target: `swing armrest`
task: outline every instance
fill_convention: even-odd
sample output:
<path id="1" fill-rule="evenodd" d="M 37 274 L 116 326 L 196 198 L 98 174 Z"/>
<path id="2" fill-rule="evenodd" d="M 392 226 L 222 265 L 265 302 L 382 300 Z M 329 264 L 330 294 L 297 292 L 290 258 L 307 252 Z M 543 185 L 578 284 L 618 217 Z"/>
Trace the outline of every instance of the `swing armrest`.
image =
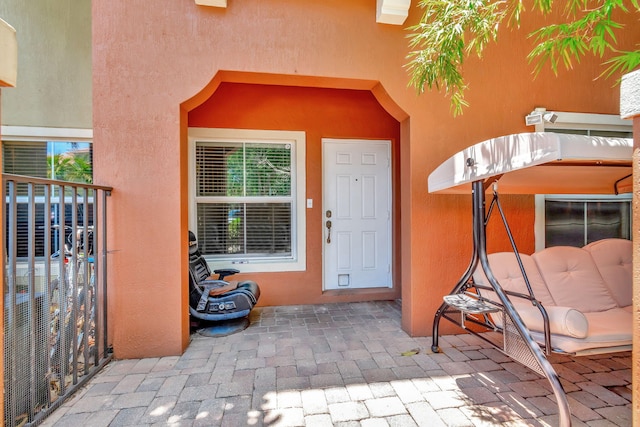
<path id="1" fill-rule="evenodd" d="M 219 280 L 224 280 L 225 277 L 230 276 L 236 274 L 240 272 L 239 270 L 230 268 L 225 268 L 227 269 L 218 269 L 214 270 L 214 274 L 217 274 Z"/>

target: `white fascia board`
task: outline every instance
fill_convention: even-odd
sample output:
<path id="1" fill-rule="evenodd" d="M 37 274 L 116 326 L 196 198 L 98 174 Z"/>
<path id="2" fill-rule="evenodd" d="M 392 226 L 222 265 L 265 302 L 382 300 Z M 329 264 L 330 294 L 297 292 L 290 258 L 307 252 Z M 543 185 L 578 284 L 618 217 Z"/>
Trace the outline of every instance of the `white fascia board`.
<path id="1" fill-rule="evenodd" d="M 3 140 L 26 141 L 36 140 L 67 141 L 91 141 L 93 138 L 93 129 L 75 128 L 32 127 L 30 126 L 0 126 L 0 132 Z"/>
<path id="2" fill-rule="evenodd" d="M 198 5 L 215 7 L 226 8 L 227 6 L 227 0 L 195 0 L 195 3 Z"/>
<path id="3" fill-rule="evenodd" d="M 411 4 L 411 0 L 377 0 L 377 9 L 376 22 L 380 23 L 396 25 L 402 25 L 408 16 L 408 12 Z"/>

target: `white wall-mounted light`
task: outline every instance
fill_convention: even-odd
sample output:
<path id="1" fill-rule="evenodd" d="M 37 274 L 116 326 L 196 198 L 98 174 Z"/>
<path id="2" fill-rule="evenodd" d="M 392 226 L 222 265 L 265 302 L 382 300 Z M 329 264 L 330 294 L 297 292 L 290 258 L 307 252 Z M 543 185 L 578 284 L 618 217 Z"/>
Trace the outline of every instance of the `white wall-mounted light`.
<path id="1" fill-rule="evenodd" d="M 525 122 L 526 126 L 531 126 L 535 125 L 540 124 L 543 122 L 542 114 L 534 111 L 526 116 L 525 117 Z"/>
<path id="2" fill-rule="evenodd" d="M 550 123 L 555 123 L 558 117 L 558 116 L 556 113 L 552 112 L 548 112 L 543 114 L 543 120 Z"/>
<path id="3" fill-rule="evenodd" d="M 528 114 L 525 118 L 525 124 L 528 126 L 538 125 L 544 122 L 555 123 L 558 117 L 556 113 L 537 110 L 535 110 Z"/>

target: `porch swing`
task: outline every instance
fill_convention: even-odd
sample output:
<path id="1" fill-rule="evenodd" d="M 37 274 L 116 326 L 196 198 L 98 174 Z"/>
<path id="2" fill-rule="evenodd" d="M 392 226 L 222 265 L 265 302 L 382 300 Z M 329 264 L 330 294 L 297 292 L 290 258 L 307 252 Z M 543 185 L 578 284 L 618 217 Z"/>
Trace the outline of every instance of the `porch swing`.
<path id="1" fill-rule="evenodd" d="M 543 256 L 535 259 L 519 252 L 500 202 L 499 193 L 506 194 L 617 194 L 631 191 L 631 161 L 633 146 L 631 139 L 538 132 L 509 135 L 495 138 L 476 144 L 457 153 L 438 166 L 428 177 L 429 193 L 472 194 L 473 249 L 469 265 L 450 293 L 445 296 L 434 317 L 432 351 L 439 352 L 439 322 L 444 318 L 482 339 L 506 355 L 548 379 L 558 403 L 560 426 L 571 426 L 571 417 L 567 398 L 556 371 L 546 357 L 552 353 L 577 355 L 631 350 L 632 307 L 596 307 L 594 316 L 601 320 L 611 312 L 613 327 L 628 318 L 628 328 L 622 323 L 623 333 L 588 337 L 595 325 L 590 328 L 586 315 L 573 307 L 545 306 L 543 296 L 535 293 L 553 285 L 552 281 L 563 273 L 573 274 L 572 269 L 586 265 L 586 275 L 595 277 L 596 294 L 609 291 L 597 269 L 597 264 L 588 253 L 591 248 L 549 248 L 579 259 L 567 261 L 571 266 L 553 266 L 551 270 L 563 270 L 538 275 L 538 268 L 545 269 Z M 512 247 L 512 253 L 487 254 L 486 224 L 497 209 Z M 629 250 L 628 266 L 616 259 L 614 269 L 624 268 L 630 287 L 630 242 L 617 239 L 603 243 L 608 248 L 614 246 Z M 620 271 L 605 270 L 611 282 L 618 279 Z M 511 282 L 515 279 L 519 286 L 503 286 L 498 279 Z M 492 192 L 491 203 L 486 207 L 485 192 Z M 492 266 L 501 270 L 503 274 L 495 275 Z M 615 284 L 617 289 L 628 284 Z"/>

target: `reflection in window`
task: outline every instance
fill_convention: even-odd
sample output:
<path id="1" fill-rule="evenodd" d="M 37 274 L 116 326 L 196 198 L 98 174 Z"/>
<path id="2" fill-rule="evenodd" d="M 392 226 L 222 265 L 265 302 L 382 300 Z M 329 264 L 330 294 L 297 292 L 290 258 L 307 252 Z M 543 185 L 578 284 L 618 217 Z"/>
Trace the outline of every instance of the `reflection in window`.
<path id="1" fill-rule="evenodd" d="M 89 142 L 45 141 L 3 141 L 3 172 L 13 174 L 83 183 L 92 183 L 92 148 Z"/>
<path id="2" fill-rule="evenodd" d="M 227 142 L 197 142 L 195 157 L 197 219 L 197 233 L 201 250 L 204 254 L 228 258 L 245 258 L 249 257 L 270 258 L 292 257 L 292 240 L 294 199 L 292 193 L 292 152 L 290 143 L 265 142 L 261 143 Z"/>
<path id="3" fill-rule="evenodd" d="M 554 200 L 546 199 L 545 204 L 545 247 L 565 245 L 580 247 L 592 242 L 606 238 L 618 238 L 631 239 L 631 200 L 612 201 L 608 200 Z"/>
<path id="4" fill-rule="evenodd" d="M 88 142 L 56 141 L 22 141 L 6 140 L 2 142 L 3 166 L 3 173 L 21 175 L 38 178 L 44 178 L 81 183 L 92 183 L 92 145 Z M 60 205 L 59 187 L 54 186 L 50 201 L 51 205 L 49 212 L 45 212 L 44 197 L 44 185 L 36 185 L 33 189 L 36 202 L 34 207 L 35 219 L 35 229 L 31 230 L 34 234 L 36 256 L 44 256 L 45 236 L 44 229 L 45 221 L 49 221 L 53 224 L 60 224 L 63 216 Z M 27 202 L 28 186 L 22 182 L 16 186 L 17 202 L 15 209 L 17 229 L 16 253 L 18 257 L 28 256 L 28 247 L 29 227 L 28 222 L 30 206 Z M 71 224 L 71 218 L 77 214 L 78 225 L 82 225 L 84 216 L 84 197 L 88 200 L 87 218 L 91 225 L 93 210 L 92 193 L 86 194 L 80 192 L 77 196 L 77 212 L 73 213 L 70 201 L 71 189 L 65 192 L 64 218 L 67 225 Z M 58 239 L 58 228 L 52 228 L 50 239 L 52 251 Z M 5 214 L 6 221 L 9 221 L 8 210 Z M 7 203 L 5 209 L 10 208 Z"/>

